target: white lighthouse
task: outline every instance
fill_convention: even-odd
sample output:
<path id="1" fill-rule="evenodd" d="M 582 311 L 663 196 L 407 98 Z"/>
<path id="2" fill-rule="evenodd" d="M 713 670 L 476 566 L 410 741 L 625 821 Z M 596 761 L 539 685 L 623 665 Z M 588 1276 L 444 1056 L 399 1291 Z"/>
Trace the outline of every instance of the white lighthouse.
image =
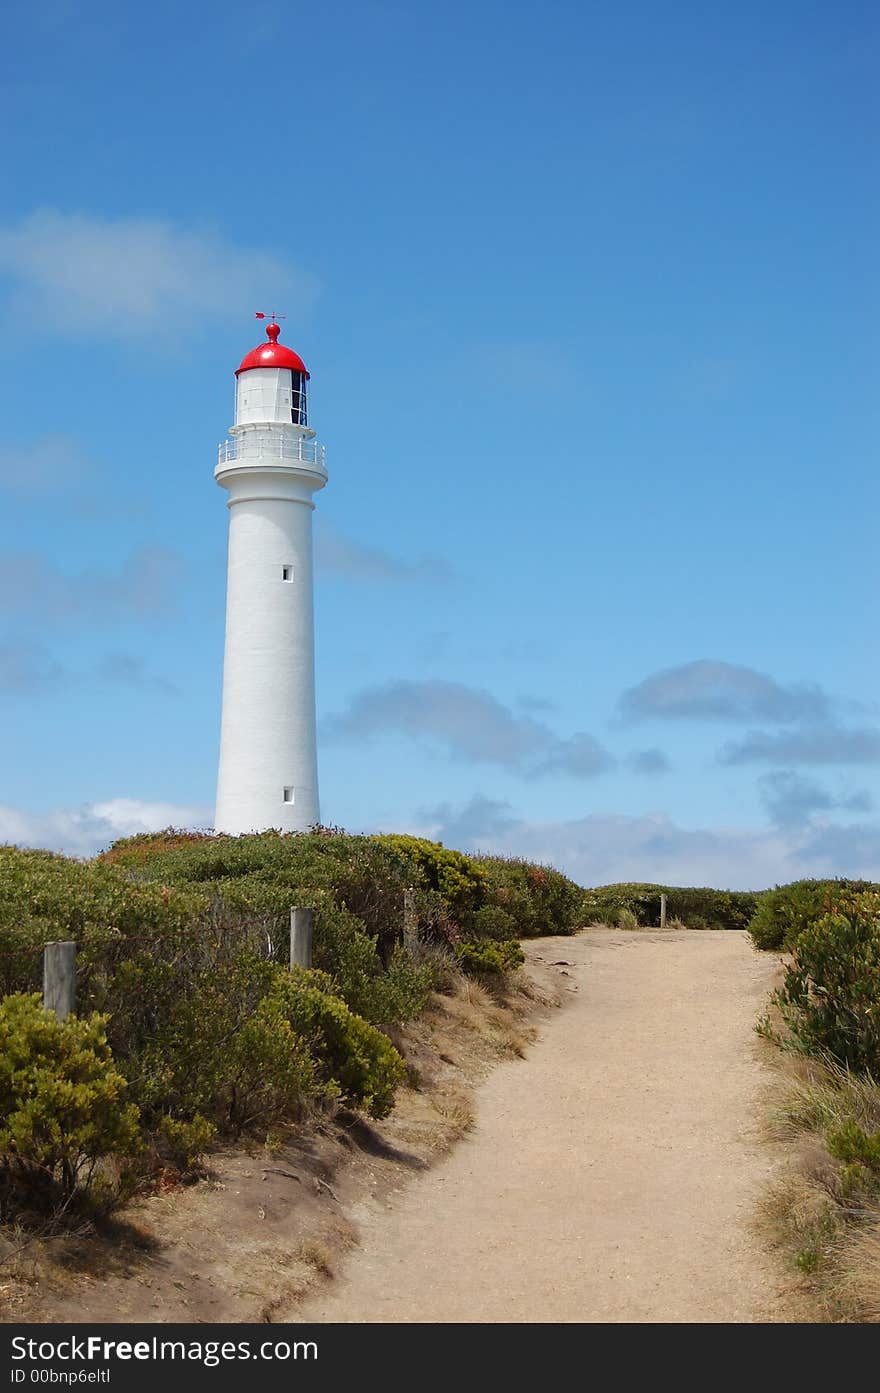
<path id="1" fill-rule="evenodd" d="M 306 367 L 298 355 L 278 341 L 281 329 L 273 320 L 267 327 L 268 341 L 249 352 L 236 372 L 235 419 L 227 440 L 220 446 L 215 479 L 229 494 L 230 511 L 226 622 L 219 771 L 215 820 L 216 831 L 235 834 L 277 828 L 287 832 L 304 830 L 319 821 L 315 715 L 312 531 L 313 494 L 327 482 L 323 451 L 308 424 Z"/>

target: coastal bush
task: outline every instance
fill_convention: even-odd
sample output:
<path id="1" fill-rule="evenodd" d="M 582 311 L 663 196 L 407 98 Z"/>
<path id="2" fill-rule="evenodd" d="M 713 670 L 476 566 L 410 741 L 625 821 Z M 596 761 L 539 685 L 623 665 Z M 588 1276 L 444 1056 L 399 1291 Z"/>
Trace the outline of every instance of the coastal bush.
<path id="1" fill-rule="evenodd" d="M 134 882 L 112 867 L 93 862 L 83 862 L 49 852 L 0 846 L 0 993 L 35 990 L 40 986 L 42 947 L 48 940 L 75 939 L 78 945 L 78 969 L 83 973 L 107 943 L 124 938 L 177 933 L 208 909 L 208 897 L 185 888 L 172 889 L 162 885 Z"/>
<path id="2" fill-rule="evenodd" d="M 403 834 L 384 834 L 371 838 L 375 843 L 391 849 L 418 869 L 420 881 L 440 895 L 446 903 L 452 917 L 460 924 L 484 904 L 486 896 L 486 874 L 481 864 L 461 852 L 444 847 L 442 843 Z"/>
<path id="3" fill-rule="evenodd" d="M 773 1240 L 786 1250 L 794 1267 L 811 1275 L 810 1294 L 821 1303 L 823 1318 L 838 1321 L 877 1320 L 880 1283 L 880 1087 L 871 1073 L 855 1072 L 826 1055 L 801 1060 L 787 1090 L 775 1095 L 769 1120 L 779 1140 L 802 1142 L 792 1157 L 793 1165 L 784 1169 L 765 1196 L 761 1209 Z"/>
<path id="4" fill-rule="evenodd" d="M 233 902 L 257 915 L 276 916 L 280 922 L 290 905 L 319 903 L 322 896 L 359 919 L 366 933 L 375 940 L 380 954 L 390 954 L 402 931 L 403 892 L 413 881 L 414 865 L 398 851 L 375 838 L 348 835 L 333 828 L 293 834 L 270 832 L 233 837 L 224 835 L 167 833 L 120 839 L 99 860 L 166 886 L 202 888 L 221 900 Z"/>
<path id="5" fill-rule="evenodd" d="M 516 857 L 480 856 L 476 860 L 485 877 L 486 891 L 486 906 L 509 917 L 511 927 L 507 935 L 525 938 L 554 935 L 571 935 L 582 923 L 583 890 L 562 873 L 552 867 L 531 863 Z M 500 936 L 502 920 L 496 914 L 491 921 L 493 938 Z M 474 936 L 478 936 L 479 918 L 471 920 L 468 926 Z"/>
<path id="6" fill-rule="evenodd" d="M 117 1063 L 130 1082 L 131 1097 L 139 1104 L 145 1126 L 168 1139 L 167 1117 L 184 1125 L 203 1120 L 225 1136 L 264 1128 L 282 1116 L 298 1117 L 303 1101 L 316 1091 L 308 1046 L 280 1026 L 265 1004 L 279 966 L 242 946 L 196 930 L 188 940 L 156 943 L 154 952 L 134 944 L 130 956 L 119 955 L 101 984 L 111 1009 L 107 1030 Z"/>
<path id="7" fill-rule="evenodd" d="M 54 1013 L 43 1008 L 38 994 L 15 993 L 0 1000 L 0 1154 L 13 1159 L 19 1182 L 29 1174 L 36 1186 L 51 1181 L 62 1200 L 70 1200 L 76 1192 L 94 1194 L 100 1190 L 104 1204 L 114 1196 L 98 1164 L 108 1156 L 132 1156 L 142 1148 L 138 1108 L 127 1100 L 127 1082 L 114 1063 L 105 1033 L 106 1017 L 96 1014 L 60 1022 Z"/>
<path id="8" fill-rule="evenodd" d="M 174 831 L 125 839 L 91 862 L 10 847 L 0 847 L 0 988 L 9 995 L 38 988 L 43 944 L 57 938 L 77 943 L 77 1002 L 81 1021 L 100 1021 L 104 1089 L 118 1089 L 116 1133 L 107 1119 L 97 1076 L 91 1114 L 117 1157 L 126 1157 L 137 1140 L 141 1169 L 191 1171 L 214 1137 L 261 1136 L 301 1117 L 307 1105 L 337 1099 L 382 1117 L 390 1108 L 405 1066 L 384 1031 L 418 1015 L 432 989 L 445 986 L 456 967 L 480 974 L 508 972 L 522 960 L 516 934 L 564 931 L 578 898 L 570 881 L 545 868 L 491 859 L 484 864 L 424 839 L 352 837 L 333 828 L 292 835 L 270 833 L 236 838 Z M 289 907 L 298 903 L 315 907 L 314 969 L 289 972 Z M 421 938 L 414 952 L 403 943 L 404 896 L 410 890 Z M 22 1144 L 37 1148 L 37 1135 L 26 1137 L 21 1109 L 9 1108 Z M 39 1095 L 43 1128 L 51 1130 L 49 1093 Z M 95 1135 L 82 1133 L 82 1157 L 97 1156 Z M 68 1142 L 51 1165 L 65 1171 Z M 67 1178 L 85 1165 L 71 1152 Z M 468 943 L 457 965 L 454 947 Z"/>
<path id="9" fill-rule="evenodd" d="M 277 973 L 269 1000 L 273 1011 L 306 1041 L 318 1068 L 332 1092 L 347 1104 L 364 1108 L 377 1118 L 385 1116 L 392 1107 L 395 1088 L 405 1075 L 404 1061 L 385 1034 L 351 1011 L 344 1002 L 329 991 L 329 981 L 322 975 L 301 968 L 291 972 Z"/>
<path id="10" fill-rule="evenodd" d="M 394 1026 L 418 1014 L 432 985 L 430 971 L 415 964 L 402 947 L 404 890 L 420 878 L 420 870 L 399 851 L 372 838 L 352 836 L 329 829 L 300 834 L 264 833 L 241 837 L 170 833 L 124 839 L 114 844 L 101 860 L 130 873 L 158 879 L 188 893 L 198 890 L 225 911 L 262 928 L 270 955 L 281 961 L 287 956 L 290 905 L 312 905 L 315 909 L 314 963 L 332 975 L 335 990 L 354 1011 L 377 1025 Z"/>
<path id="11" fill-rule="evenodd" d="M 495 940 L 508 940 L 516 937 L 518 933 L 518 923 L 511 912 L 497 904 L 482 905 L 469 919 L 468 928 L 472 939 L 478 941 L 486 939 Z"/>
<path id="12" fill-rule="evenodd" d="M 827 1147 L 831 1156 L 842 1163 L 838 1176 L 839 1183 L 846 1196 L 858 1192 L 877 1195 L 880 1191 L 880 1131 L 867 1132 L 854 1121 L 850 1119 L 828 1132 Z"/>
<path id="13" fill-rule="evenodd" d="M 872 891 L 860 898 L 856 895 L 848 912 L 826 914 L 808 924 L 794 940 L 791 961 L 775 999 L 793 1041 L 803 1052 L 832 1058 L 848 1068 L 880 1077 L 880 927 Z"/>
<path id="14" fill-rule="evenodd" d="M 159 1160 L 187 1170 L 210 1136 L 262 1132 L 282 1120 L 296 1120 L 308 1099 L 342 1096 L 353 1106 L 388 1108 L 396 1074 L 373 1026 L 397 1024 L 418 1014 L 433 983 L 432 969 L 396 945 L 383 965 L 375 941 L 355 914 L 335 903 L 329 890 L 291 896 L 277 848 L 280 838 L 250 839 L 244 855 L 222 845 L 222 871 L 234 866 L 245 874 L 212 881 L 202 865 L 212 839 L 174 835 L 170 852 L 177 884 L 155 880 L 159 838 L 137 839 L 137 867 L 126 867 L 124 857 L 88 863 L 10 848 L 0 850 L 0 948 L 7 949 L 14 926 L 19 955 L 1 954 L 5 990 L 38 985 L 43 942 L 59 937 L 77 940 L 77 998 L 81 1014 L 101 1010 L 118 1074 L 128 1082 L 127 1098 L 139 1107 L 148 1143 Z M 318 976 L 338 1038 L 328 1073 L 328 1048 L 314 1028 L 315 999 L 310 997 L 307 1035 L 284 1012 L 274 991 L 289 956 L 289 904 L 309 898 L 316 904 L 315 962 L 328 973 Z M 367 853 L 398 872 L 398 889 L 410 874 L 388 850 Z M 349 888 L 361 872 L 345 863 L 342 880 Z M 355 1053 L 347 1072 L 341 1054 L 348 1042 Z M 267 858 L 280 866 L 276 884 L 264 863 Z M 359 1010 L 371 1018 L 358 1023 Z M 196 880 L 183 880 L 194 868 Z"/>
<path id="15" fill-rule="evenodd" d="M 749 932 L 757 948 L 768 950 L 792 949 L 800 934 L 811 924 L 824 915 L 845 909 L 854 896 L 874 892 L 880 909 L 880 887 L 870 882 L 841 879 L 807 879 L 776 887 L 761 896 L 748 926 Z"/>
<path id="16" fill-rule="evenodd" d="M 706 887 L 682 887 L 635 883 L 622 883 L 595 887 L 584 892 L 582 906 L 583 922 L 617 924 L 619 912 L 625 910 L 634 915 L 638 927 L 655 927 L 660 923 L 661 893 L 667 896 L 667 922 L 674 917 L 690 929 L 731 930 L 745 929 L 754 915 L 760 898 L 760 893 L 710 889 Z"/>
<path id="17" fill-rule="evenodd" d="M 287 961 L 289 946 L 289 910 L 291 903 L 311 905 L 315 911 L 313 950 L 313 965 L 331 975 L 334 990 L 357 1013 L 378 1026 L 395 1026 L 415 1017 L 422 1008 L 432 985 L 430 970 L 415 963 L 411 954 L 387 934 L 384 960 L 376 937 L 369 933 L 363 921 L 344 905 L 337 904 L 329 890 L 320 889 L 305 893 L 285 885 L 247 876 L 223 885 L 220 891 L 224 908 L 244 920 L 260 923 L 277 961 Z M 402 933 L 402 904 L 397 931 Z"/>
<path id="18" fill-rule="evenodd" d="M 486 975 L 495 976 L 515 969 L 524 963 L 525 957 L 518 941 L 514 939 L 506 941 L 491 940 L 479 942 L 462 942 L 457 946 L 455 953 L 459 966 L 470 975 L 478 977 Z"/>

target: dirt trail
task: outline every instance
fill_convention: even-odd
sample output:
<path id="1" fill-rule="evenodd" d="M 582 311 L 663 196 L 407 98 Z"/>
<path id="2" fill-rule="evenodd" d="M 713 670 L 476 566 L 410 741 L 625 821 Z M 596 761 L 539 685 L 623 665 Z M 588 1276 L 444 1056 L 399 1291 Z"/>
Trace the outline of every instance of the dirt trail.
<path id="1" fill-rule="evenodd" d="M 757 1137 L 757 1107 L 768 1076 L 753 1029 L 777 970 L 774 958 L 756 955 L 743 933 L 591 931 L 575 939 L 544 940 L 530 947 L 532 958 L 567 961 L 573 994 L 567 1007 L 548 1022 L 526 1059 L 498 1066 L 476 1092 L 476 1128 L 446 1159 L 383 1202 L 367 1200 L 353 1213 L 362 1241 L 333 1283 L 280 1318 L 332 1322 L 755 1322 L 787 1319 L 785 1281 L 749 1230 L 756 1194 L 775 1164 L 774 1151 Z"/>

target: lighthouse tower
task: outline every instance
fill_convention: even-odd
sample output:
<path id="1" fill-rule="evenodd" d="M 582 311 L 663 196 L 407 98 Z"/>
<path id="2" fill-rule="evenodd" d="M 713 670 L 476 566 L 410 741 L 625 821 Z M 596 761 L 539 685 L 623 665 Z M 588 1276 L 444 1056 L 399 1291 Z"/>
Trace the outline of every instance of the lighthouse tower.
<path id="1" fill-rule="evenodd" d="M 327 482 L 323 451 L 308 424 L 307 387 L 309 375 L 300 356 L 279 342 L 280 328 L 274 320 L 267 325 L 267 341 L 248 353 L 236 371 L 235 422 L 220 449 L 214 478 L 228 493 L 230 514 L 225 645 L 219 771 L 214 829 L 233 834 L 277 828 L 287 832 L 304 830 L 319 821 L 315 720 L 312 531 L 313 494 Z"/>

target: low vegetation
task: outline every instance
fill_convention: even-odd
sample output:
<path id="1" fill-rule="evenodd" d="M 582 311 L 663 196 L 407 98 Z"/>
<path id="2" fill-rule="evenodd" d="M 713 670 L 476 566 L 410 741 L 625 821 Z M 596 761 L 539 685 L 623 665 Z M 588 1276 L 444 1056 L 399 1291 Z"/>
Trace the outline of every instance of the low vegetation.
<path id="1" fill-rule="evenodd" d="M 667 901 L 667 923 L 676 922 L 676 926 L 696 930 L 742 930 L 748 926 L 756 912 L 760 898 L 758 893 L 634 883 L 625 883 L 597 887 L 585 893 L 582 911 L 586 923 L 605 924 L 627 929 L 657 927 L 660 923 L 661 895 L 665 894 Z"/>
<path id="2" fill-rule="evenodd" d="M 472 858 L 423 839 L 405 836 L 357 837 L 329 827 L 303 834 L 230 837 L 176 831 L 124 839 L 88 863 L 45 852 L 0 848 L 0 1219 L 24 1221 L 29 1212 L 103 1213 L 154 1178 L 198 1174 L 205 1150 L 222 1138 L 270 1139 L 339 1104 L 380 1118 L 388 1113 L 407 1067 L 390 1036 L 419 1015 L 432 992 L 453 989 L 462 972 L 491 986 L 524 961 L 518 937 L 573 932 L 580 922 L 582 891 L 559 872 L 514 859 Z M 39 995 L 43 944 L 57 938 L 77 941 L 77 1015 L 64 1023 L 42 1008 Z M 309 905 L 315 909 L 314 967 L 289 969 L 290 906 Z M 412 932 L 404 943 L 405 893 Z"/>
<path id="3" fill-rule="evenodd" d="M 553 867 L 532 864 L 520 858 L 477 857 L 477 864 L 485 878 L 485 902 L 476 912 L 471 921 L 473 936 L 477 938 L 509 939 L 571 934 L 584 924 L 583 889 Z"/>
<path id="4" fill-rule="evenodd" d="M 175 831 L 123 839 L 92 862 L 0 846 L 0 1223 L 22 1226 L 105 1215 L 140 1188 L 201 1174 L 205 1153 L 223 1139 L 275 1140 L 338 1106 L 386 1117 L 408 1068 L 398 1049 L 401 1027 L 419 1016 L 431 997 L 490 1017 L 500 985 L 524 960 L 520 939 L 569 933 L 590 922 L 635 929 L 658 925 L 661 893 L 667 896 L 667 924 L 691 929 L 748 930 L 756 948 L 786 953 L 782 983 L 759 1030 L 791 1059 L 797 1079 L 775 1118 L 776 1133 L 798 1143 L 801 1164 L 766 1200 L 772 1233 L 812 1284 L 831 1318 L 880 1320 L 880 885 L 852 880 L 807 880 L 757 894 L 641 883 L 608 885 L 585 891 L 558 871 L 516 858 L 470 857 L 425 839 L 401 835 L 365 837 L 320 827 L 307 834 L 230 837 Z M 57 938 L 77 942 L 77 1014 L 64 1023 L 41 1007 L 42 945 Z M 290 906 L 311 905 L 315 912 L 314 967 L 289 968 Z"/>
<path id="5" fill-rule="evenodd" d="M 790 1055 L 797 1080 L 775 1116 L 776 1134 L 799 1142 L 799 1164 L 771 1192 L 764 1207 L 772 1232 L 800 1271 L 809 1276 L 827 1319 L 880 1321 L 880 887 L 866 882 L 805 881 L 768 892 L 749 930 L 758 947 L 788 950 L 783 980 L 758 1031 Z"/>
<path id="6" fill-rule="evenodd" d="M 464 942 L 459 945 L 456 951 L 457 962 L 465 972 L 476 977 L 489 976 L 496 976 L 522 965 L 525 961 L 523 952 L 519 944 L 514 940 L 495 941 L 489 940 L 482 942 Z"/>
<path id="7" fill-rule="evenodd" d="M 78 1192 L 93 1202 L 101 1191 L 113 1193 L 98 1165 L 111 1157 L 117 1160 L 135 1155 L 141 1147 L 138 1107 L 127 1101 L 128 1083 L 114 1064 L 105 1031 L 107 1019 L 96 1013 L 63 1023 L 52 1013 L 43 1009 L 39 995 L 19 993 L 0 999 L 0 1216 L 14 1218 L 21 1205 L 44 1212 L 68 1204 Z"/>
<path id="8" fill-rule="evenodd" d="M 864 881 L 811 879 L 793 882 L 765 892 L 760 899 L 747 928 L 757 948 L 768 950 L 787 950 L 793 947 L 800 934 L 822 916 L 846 907 L 854 896 L 874 891 L 880 893 L 880 887 Z"/>

